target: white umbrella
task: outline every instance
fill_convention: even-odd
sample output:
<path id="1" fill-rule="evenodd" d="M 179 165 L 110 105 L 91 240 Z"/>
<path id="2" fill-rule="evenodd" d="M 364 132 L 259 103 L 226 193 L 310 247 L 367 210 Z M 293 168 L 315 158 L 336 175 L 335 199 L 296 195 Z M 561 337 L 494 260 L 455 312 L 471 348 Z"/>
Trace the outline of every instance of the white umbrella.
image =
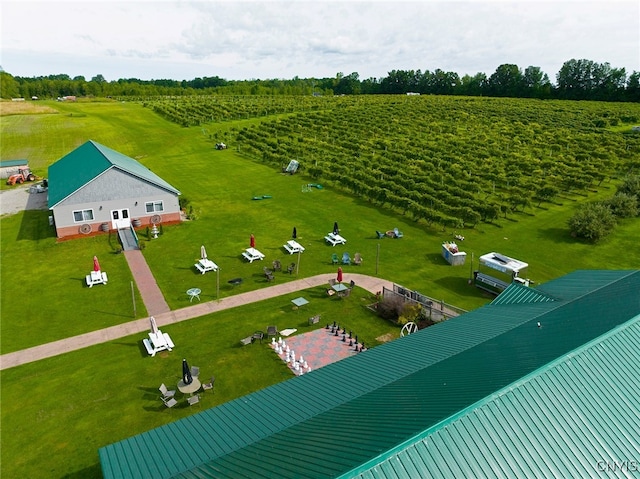
<path id="1" fill-rule="evenodd" d="M 151 331 L 154 335 L 158 333 L 159 331 L 154 317 L 152 315 L 150 318 Z"/>
<path id="2" fill-rule="evenodd" d="M 201 259 L 207 259 L 207 255 L 206 250 L 203 244 L 201 247 Z"/>

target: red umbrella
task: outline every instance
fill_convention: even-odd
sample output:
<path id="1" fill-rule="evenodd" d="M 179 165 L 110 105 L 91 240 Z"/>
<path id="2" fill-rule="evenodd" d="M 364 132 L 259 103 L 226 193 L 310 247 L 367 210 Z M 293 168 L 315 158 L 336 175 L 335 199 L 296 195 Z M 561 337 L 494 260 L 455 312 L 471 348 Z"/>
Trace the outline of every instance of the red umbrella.
<path id="1" fill-rule="evenodd" d="M 101 268 L 100 269 L 100 265 L 98 261 L 97 256 L 94 256 L 93 261 L 93 268 L 95 272 L 99 272 Z"/>
<path id="2" fill-rule="evenodd" d="M 337 280 L 340 284 L 343 280 L 343 272 L 341 267 L 339 267 L 337 273 Z"/>
<path id="3" fill-rule="evenodd" d="M 251 248 L 255 248 L 255 238 L 253 234 L 251 234 L 250 239 L 250 246 Z"/>

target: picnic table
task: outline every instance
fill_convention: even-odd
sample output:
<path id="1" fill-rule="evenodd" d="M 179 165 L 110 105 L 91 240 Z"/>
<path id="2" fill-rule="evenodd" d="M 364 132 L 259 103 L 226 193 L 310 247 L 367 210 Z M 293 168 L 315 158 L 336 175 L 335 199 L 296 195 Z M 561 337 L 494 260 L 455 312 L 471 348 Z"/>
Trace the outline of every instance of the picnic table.
<path id="1" fill-rule="evenodd" d="M 347 240 L 338 234 L 330 233 L 328 233 L 324 238 L 327 242 L 333 246 L 337 245 L 338 244 L 345 244 Z"/>
<path id="2" fill-rule="evenodd" d="M 290 254 L 294 254 L 300 252 L 304 252 L 305 248 L 297 242 L 294 240 L 288 240 L 287 243 L 283 245 L 284 249 Z"/>
<path id="3" fill-rule="evenodd" d="M 250 247 L 245 250 L 242 254 L 242 256 L 248 260 L 251 264 L 254 260 L 263 260 L 265 256 L 265 255 L 261 253 L 261 252 L 254 248 Z"/>

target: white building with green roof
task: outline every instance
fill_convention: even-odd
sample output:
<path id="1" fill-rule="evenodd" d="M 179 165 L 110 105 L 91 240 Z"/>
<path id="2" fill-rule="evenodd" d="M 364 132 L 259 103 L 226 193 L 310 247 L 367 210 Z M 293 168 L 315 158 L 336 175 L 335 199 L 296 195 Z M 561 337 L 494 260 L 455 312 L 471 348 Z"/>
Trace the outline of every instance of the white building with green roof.
<path id="1" fill-rule="evenodd" d="M 48 206 L 52 213 L 57 235 L 60 238 L 94 234 L 99 232 L 127 228 L 152 224 L 166 224 L 180 221 L 179 191 L 139 162 L 116 151 L 93 141 L 88 141 L 50 166 L 48 172 Z"/>

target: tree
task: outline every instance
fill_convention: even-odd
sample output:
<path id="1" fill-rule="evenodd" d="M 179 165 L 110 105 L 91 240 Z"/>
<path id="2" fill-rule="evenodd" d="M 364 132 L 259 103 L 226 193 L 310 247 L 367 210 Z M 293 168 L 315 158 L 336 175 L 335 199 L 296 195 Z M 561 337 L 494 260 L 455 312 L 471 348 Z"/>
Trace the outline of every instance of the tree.
<path id="1" fill-rule="evenodd" d="M 13 76 L 3 71 L 0 71 L 0 98 L 5 99 L 9 99 L 14 98 L 19 96 L 19 85 Z"/>
<path id="2" fill-rule="evenodd" d="M 523 89 L 523 76 L 518 66 L 513 64 L 504 64 L 499 66 L 493 74 L 489 78 L 488 82 L 490 92 L 494 95 L 498 96 L 519 97 Z"/>
<path id="3" fill-rule="evenodd" d="M 638 207 L 638 201 L 636 196 L 631 196 L 625 193 L 618 193 L 604 202 L 611 210 L 614 215 L 618 218 L 628 218 L 638 216 L 640 211 Z"/>
<path id="4" fill-rule="evenodd" d="M 640 211 L 640 175 L 632 175 L 625 178 L 622 184 L 618 186 L 617 190 L 617 194 L 625 194 L 631 197 L 636 197 L 637 207 Z"/>
<path id="5" fill-rule="evenodd" d="M 608 235 L 616 224 L 615 217 L 610 208 L 602 202 L 594 202 L 583 205 L 568 221 L 568 225 L 572 236 L 585 239 L 592 242 L 597 242 Z"/>

